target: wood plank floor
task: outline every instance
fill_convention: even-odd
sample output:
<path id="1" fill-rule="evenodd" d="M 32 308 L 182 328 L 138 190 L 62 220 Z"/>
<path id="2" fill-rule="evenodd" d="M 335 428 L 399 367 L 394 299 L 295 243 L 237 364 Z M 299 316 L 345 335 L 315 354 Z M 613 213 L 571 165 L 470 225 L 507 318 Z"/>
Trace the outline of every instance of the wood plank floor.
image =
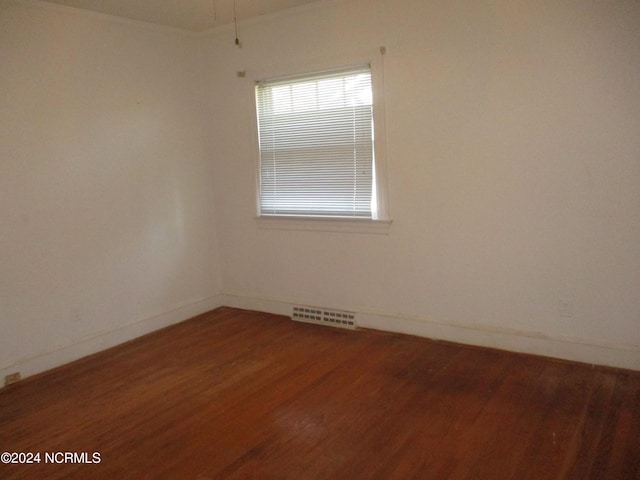
<path id="1" fill-rule="evenodd" d="M 41 453 L 41 463 L 25 465 L 0 464 L 0 478 L 5 479 L 329 479 L 518 479 L 593 479 L 640 480 L 640 372 L 602 368 L 371 331 L 349 331 L 297 323 L 283 317 L 228 308 L 220 309 L 0 390 L 0 451 Z M 46 463 L 44 455 L 56 452 L 99 453 L 100 463 Z"/>

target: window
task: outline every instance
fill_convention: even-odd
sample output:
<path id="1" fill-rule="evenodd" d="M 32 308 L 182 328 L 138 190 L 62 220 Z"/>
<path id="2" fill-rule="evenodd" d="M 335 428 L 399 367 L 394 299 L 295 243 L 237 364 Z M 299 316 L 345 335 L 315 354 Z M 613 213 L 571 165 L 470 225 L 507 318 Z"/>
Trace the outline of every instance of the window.
<path id="1" fill-rule="evenodd" d="M 259 209 L 261 217 L 275 216 L 280 217 L 373 219 L 383 218 L 379 210 L 378 186 L 374 142 L 374 105 L 371 68 L 368 65 L 301 76 L 279 78 L 256 83 L 256 92 L 259 150 Z"/>

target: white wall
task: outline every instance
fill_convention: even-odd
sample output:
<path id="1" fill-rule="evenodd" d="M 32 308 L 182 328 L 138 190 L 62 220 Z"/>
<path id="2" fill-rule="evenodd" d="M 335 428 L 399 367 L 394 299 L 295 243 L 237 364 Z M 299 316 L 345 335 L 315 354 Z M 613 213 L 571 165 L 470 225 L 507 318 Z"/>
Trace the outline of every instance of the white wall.
<path id="1" fill-rule="evenodd" d="M 292 303 L 357 310 L 361 325 L 483 345 L 640 369 L 640 4 L 634 0 L 508 1 L 335 0 L 240 25 L 241 49 L 235 48 L 229 27 L 200 38 L 22 0 L 0 0 L 0 377 L 16 370 L 28 375 L 223 304 L 288 313 Z M 263 75 L 373 52 L 386 45 L 385 68 L 391 224 L 389 235 L 260 229 L 255 221 L 255 154 L 252 82 Z"/>
<path id="2" fill-rule="evenodd" d="M 220 280 L 207 126 L 202 100 L 199 40 L 180 34 L 62 8 L 46 8 L 36 3 L 1 1 L 0 6 L 0 374 L 19 371 L 25 376 L 101 349 L 218 306 Z"/>
<path id="3" fill-rule="evenodd" d="M 206 40 L 210 102 L 217 115 L 209 130 L 216 145 L 216 198 L 225 302 L 235 305 L 286 312 L 292 302 L 361 311 L 361 325 L 593 362 L 640 368 L 640 3 L 633 0 L 520 1 L 356 0 L 329 2 L 325 5 L 240 25 L 241 50 L 233 46 L 233 31 L 222 29 Z M 393 223 L 389 236 L 261 229 L 255 222 L 255 151 L 251 81 L 268 72 L 292 70 L 316 60 L 374 51 L 381 45 L 388 47 L 384 62 L 386 91 L 390 206 Z M 240 70 L 248 72 L 244 80 L 235 75 Z"/>

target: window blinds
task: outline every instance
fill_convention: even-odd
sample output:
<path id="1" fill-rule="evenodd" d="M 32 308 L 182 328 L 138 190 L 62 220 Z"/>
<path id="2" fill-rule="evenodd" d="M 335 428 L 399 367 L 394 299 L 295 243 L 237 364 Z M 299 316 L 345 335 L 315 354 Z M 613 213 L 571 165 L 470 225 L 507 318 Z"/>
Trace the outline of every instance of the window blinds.
<path id="1" fill-rule="evenodd" d="M 260 215 L 274 215 L 316 217 L 372 217 L 374 188 L 372 95 L 370 67 L 365 66 L 299 77 L 289 77 L 257 83 L 256 98 L 258 118 L 260 164 Z"/>

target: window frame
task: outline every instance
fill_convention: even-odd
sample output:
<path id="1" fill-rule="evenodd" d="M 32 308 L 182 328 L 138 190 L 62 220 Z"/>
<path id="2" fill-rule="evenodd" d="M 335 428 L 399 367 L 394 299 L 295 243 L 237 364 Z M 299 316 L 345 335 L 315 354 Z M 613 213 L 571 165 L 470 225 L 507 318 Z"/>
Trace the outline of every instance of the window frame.
<path id="1" fill-rule="evenodd" d="M 346 232 L 387 234 L 391 223 L 388 204 L 386 125 L 384 91 L 383 48 L 376 55 L 354 56 L 339 61 L 330 60 L 292 67 L 284 67 L 257 73 L 251 80 L 253 123 L 253 133 L 252 137 L 255 160 L 255 218 L 260 228 Z M 261 215 L 260 196 L 260 159 L 258 117 L 258 109 L 255 93 L 255 87 L 258 82 L 281 78 L 311 76 L 318 72 L 346 69 L 366 64 L 370 67 L 371 78 L 373 117 L 375 189 L 377 209 L 375 218 L 329 217 L 274 215 Z"/>

